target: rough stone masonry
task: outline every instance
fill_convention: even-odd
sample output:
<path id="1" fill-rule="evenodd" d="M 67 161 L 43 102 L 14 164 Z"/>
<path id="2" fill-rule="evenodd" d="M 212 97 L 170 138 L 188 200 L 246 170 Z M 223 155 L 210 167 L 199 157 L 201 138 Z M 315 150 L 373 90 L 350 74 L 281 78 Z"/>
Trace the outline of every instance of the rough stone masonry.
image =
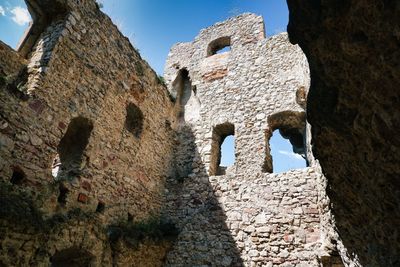
<path id="1" fill-rule="evenodd" d="M 0 183 L 0 266 L 295 266 L 341 266 L 338 249 L 346 260 L 345 249 L 335 232 L 328 207 L 329 201 L 325 194 L 325 181 L 318 163 L 311 154 L 310 129 L 305 116 L 305 101 L 310 81 L 307 61 L 299 47 L 290 44 L 286 33 L 266 38 L 262 18 L 253 14 L 244 14 L 202 30 L 192 43 L 179 43 L 172 47 L 164 70 L 167 87 L 92 0 L 28 0 L 27 5 L 35 20 L 17 52 L 0 42 Z M 278 174 L 273 173 L 269 141 L 275 129 L 292 143 L 295 152 L 307 157 L 309 167 Z M 221 144 L 228 135 L 235 135 L 235 164 L 229 168 L 220 167 Z M 223 47 L 231 47 L 229 52 L 217 53 Z"/>
<path id="2" fill-rule="evenodd" d="M 320 173 L 318 162 L 314 160 L 309 149 L 301 149 L 311 145 L 306 136 L 307 128 L 304 111 L 306 90 L 309 86 L 308 63 L 299 47 L 289 44 L 286 33 L 266 38 L 263 19 L 253 14 L 244 14 L 204 29 L 191 43 L 179 43 L 172 47 L 165 68 L 165 77 L 170 93 L 175 99 L 175 127 L 178 132 L 178 145 L 176 155 L 179 161 L 176 172 L 182 179 L 177 182 L 171 181 L 167 183 L 168 188 L 165 214 L 172 218 L 181 230 L 176 243 L 168 254 L 166 264 L 172 266 L 241 266 L 318 266 L 325 260 L 324 267 L 338 260 L 333 256 L 325 257 L 333 235 L 328 228 L 327 200 L 323 188 L 324 178 Z M 270 155 L 269 140 L 273 131 L 278 129 L 292 142 L 294 149 L 308 155 L 310 167 L 279 174 L 272 173 L 272 159 Z M 227 135 L 235 135 L 235 165 L 226 169 L 219 165 L 221 144 Z M 230 47 L 230 51 L 219 53 L 215 52 L 225 47 Z"/>

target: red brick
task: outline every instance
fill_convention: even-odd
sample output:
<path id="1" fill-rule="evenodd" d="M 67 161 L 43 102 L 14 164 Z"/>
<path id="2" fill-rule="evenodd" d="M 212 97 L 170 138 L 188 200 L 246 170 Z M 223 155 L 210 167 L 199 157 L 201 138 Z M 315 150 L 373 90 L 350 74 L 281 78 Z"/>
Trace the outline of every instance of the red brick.
<path id="1" fill-rule="evenodd" d="M 82 203 L 87 203 L 88 201 L 88 196 L 86 194 L 80 193 L 79 193 L 78 197 L 78 201 Z"/>

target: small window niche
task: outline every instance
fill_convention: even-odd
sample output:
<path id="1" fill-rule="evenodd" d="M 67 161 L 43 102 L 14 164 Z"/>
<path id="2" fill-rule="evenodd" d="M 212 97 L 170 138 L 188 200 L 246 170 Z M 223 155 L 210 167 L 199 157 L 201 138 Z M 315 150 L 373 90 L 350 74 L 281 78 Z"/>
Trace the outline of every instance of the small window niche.
<path id="1" fill-rule="evenodd" d="M 234 139 L 234 131 L 235 133 L 234 125 L 228 122 L 221 124 L 214 127 L 212 135 L 211 156 L 210 162 L 209 175 L 213 176 L 220 175 L 225 175 L 229 167 L 234 165 L 235 158 Z"/>
<path id="2" fill-rule="evenodd" d="M 285 111 L 268 116 L 268 123 L 269 127 L 266 131 L 266 151 L 263 168 L 262 167 L 263 172 L 274 173 L 280 173 L 295 169 L 304 168 L 308 166 L 308 162 L 306 156 L 305 127 L 306 127 L 305 112 L 300 112 Z"/>
<path id="3" fill-rule="evenodd" d="M 77 117 L 72 119 L 65 134 L 61 140 L 58 147 L 58 156 L 54 159 L 53 164 L 52 174 L 58 180 L 64 178 L 68 179 L 77 176 L 80 172 L 82 168 L 83 159 L 83 155 L 84 151 L 88 145 L 90 136 L 93 129 L 93 125 L 91 121 L 83 117 Z"/>
<path id="4" fill-rule="evenodd" d="M 10 182 L 15 185 L 23 185 L 26 180 L 26 176 L 24 172 L 20 167 L 16 166 L 12 168 L 14 169 L 13 170 L 12 175 L 10 179 Z"/>
<path id="5" fill-rule="evenodd" d="M 229 52 L 231 49 L 231 39 L 229 36 L 225 36 L 214 40 L 208 45 L 207 50 L 207 57 L 218 54 L 223 54 L 221 53 Z"/>
<path id="6" fill-rule="evenodd" d="M 139 107 L 132 103 L 129 103 L 126 108 L 126 112 L 125 129 L 131 133 L 137 138 L 140 138 L 141 135 L 143 130 L 143 123 L 144 117 L 142 112 Z"/>

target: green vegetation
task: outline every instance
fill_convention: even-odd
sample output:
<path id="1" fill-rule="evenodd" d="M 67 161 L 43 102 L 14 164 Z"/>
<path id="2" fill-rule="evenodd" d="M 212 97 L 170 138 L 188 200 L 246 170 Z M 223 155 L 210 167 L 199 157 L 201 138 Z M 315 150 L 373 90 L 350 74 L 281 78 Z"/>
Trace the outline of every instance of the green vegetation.
<path id="1" fill-rule="evenodd" d="M 136 72 L 138 75 L 139 76 L 143 76 L 144 74 L 144 69 L 140 61 L 136 61 L 135 64 L 135 68 Z"/>
<path id="2" fill-rule="evenodd" d="M 158 83 L 163 85 L 166 86 L 166 83 L 164 77 L 160 75 L 157 76 Z"/>

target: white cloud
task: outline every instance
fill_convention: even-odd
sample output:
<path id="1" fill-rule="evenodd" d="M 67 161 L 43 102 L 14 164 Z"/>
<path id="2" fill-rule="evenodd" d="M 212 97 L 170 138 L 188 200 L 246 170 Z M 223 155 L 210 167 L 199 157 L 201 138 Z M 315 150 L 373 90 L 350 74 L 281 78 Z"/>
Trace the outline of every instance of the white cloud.
<path id="1" fill-rule="evenodd" d="M 0 15 L 5 16 L 5 10 L 1 5 L 0 8 Z"/>
<path id="2" fill-rule="evenodd" d="M 285 155 L 294 159 L 302 160 L 303 158 L 302 156 L 296 153 L 282 150 L 277 151 L 281 154 Z"/>
<path id="3" fill-rule="evenodd" d="M 31 20 L 30 14 L 29 13 L 27 9 L 19 6 L 15 6 L 11 11 L 12 15 L 13 13 L 12 19 L 14 22 L 21 26 L 30 22 Z"/>

